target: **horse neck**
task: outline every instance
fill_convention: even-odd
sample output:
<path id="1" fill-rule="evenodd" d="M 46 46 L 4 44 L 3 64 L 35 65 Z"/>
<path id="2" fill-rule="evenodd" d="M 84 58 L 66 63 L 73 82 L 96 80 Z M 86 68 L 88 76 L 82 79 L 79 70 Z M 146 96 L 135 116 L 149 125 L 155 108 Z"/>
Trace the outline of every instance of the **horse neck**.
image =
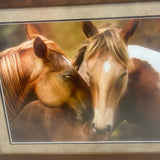
<path id="1" fill-rule="evenodd" d="M 134 65 L 134 70 L 130 71 L 129 72 L 128 79 L 129 79 L 126 93 L 123 99 L 122 100 L 121 109 L 121 113 L 123 112 L 124 119 L 130 122 L 135 122 L 135 124 L 138 119 L 149 119 L 147 118 L 151 116 L 150 112 L 151 110 L 154 112 L 153 108 L 156 106 L 159 106 L 159 96 L 160 98 L 159 89 L 159 85 L 158 87 L 160 77 L 158 72 L 151 66 L 151 64 L 146 61 L 143 61 L 137 58 L 133 58 L 132 60 Z M 137 117 L 135 120 L 135 116 Z M 157 112 L 158 110 L 154 111 Z"/>

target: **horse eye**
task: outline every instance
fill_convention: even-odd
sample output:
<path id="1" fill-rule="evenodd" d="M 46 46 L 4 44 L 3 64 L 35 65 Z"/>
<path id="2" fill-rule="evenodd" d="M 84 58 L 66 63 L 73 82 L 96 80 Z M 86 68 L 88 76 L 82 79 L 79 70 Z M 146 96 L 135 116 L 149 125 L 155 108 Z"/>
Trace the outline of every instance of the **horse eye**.
<path id="1" fill-rule="evenodd" d="M 128 72 L 124 72 L 120 77 L 120 79 L 121 79 L 128 74 L 126 73 Z"/>
<path id="2" fill-rule="evenodd" d="M 72 75 L 68 73 L 66 74 L 65 75 L 64 73 L 63 78 L 67 79 L 71 79 Z"/>

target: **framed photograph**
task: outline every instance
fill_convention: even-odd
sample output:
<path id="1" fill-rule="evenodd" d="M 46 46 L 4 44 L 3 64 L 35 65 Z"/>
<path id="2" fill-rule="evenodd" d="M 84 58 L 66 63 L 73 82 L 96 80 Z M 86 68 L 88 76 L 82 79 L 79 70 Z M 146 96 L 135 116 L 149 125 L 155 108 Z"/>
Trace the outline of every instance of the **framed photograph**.
<path id="1" fill-rule="evenodd" d="M 0 26 L 0 84 L 1 89 L 0 126 L 0 151 L 4 154 L 84 154 L 102 153 L 104 154 L 125 153 L 158 153 L 160 148 L 159 110 L 158 108 L 160 103 L 159 99 L 160 91 L 159 85 L 160 35 L 160 19 L 159 2 L 138 2 L 136 3 L 113 3 L 100 5 L 69 6 L 37 8 L 1 9 Z"/>

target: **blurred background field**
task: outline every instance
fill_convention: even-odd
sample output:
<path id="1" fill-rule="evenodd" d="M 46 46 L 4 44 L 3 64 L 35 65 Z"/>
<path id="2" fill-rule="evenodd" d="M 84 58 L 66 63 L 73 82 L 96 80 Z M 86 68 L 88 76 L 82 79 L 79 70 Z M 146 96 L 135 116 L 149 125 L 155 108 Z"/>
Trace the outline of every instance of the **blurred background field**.
<path id="1" fill-rule="evenodd" d="M 73 57 L 76 53 L 76 52 L 81 45 L 86 39 L 81 28 L 81 22 L 77 21 L 75 22 L 69 21 L 71 22 L 64 22 L 36 23 L 36 24 L 39 29 L 41 34 L 52 40 L 56 42 L 64 52 L 67 56 L 69 58 Z M 130 44 L 134 44 L 146 47 L 160 52 L 160 18 L 147 18 L 141 20 L 137 30 L 136 31 L 134 35 L 130 38 L 129 43 Z M 6 24 L 8 25 L 2 24 L 4 25 L 0 25 L 0 51 L 3 51 L 5 49 L 16 46 L 23 42 L 27 40 L 25 28 L 25 24 Z M 114 132 L 112 135 L 111 140 L 144 140 L 142 138 L 138 136 L 138 130 L 139 130 L 136 125 L 131 124 L 126 121 L 124 121 Z M 101 20 L 91 21 L 98 27 L 105 23 L 110 23 L 117 26 L 122 27 L 126 24 L 128 20 L 127 19 L 123 20 L 117 20 L 113 19 L 115 20 Z M 133 139 L 133 137 L 136 137 L 136 139 Z"/>
<path id="2" fill-rule="evenodd" d="M 55 41 L 67 55 L 68 57 L 72 57 L 76 52 L 80 45 L 81 44 L 85 41 L 85 37 L 82 31 L 81 26 L 81 22 L 78 21 L 74 22 L 70 21 L 72 22 L 64 22 L 42 23 L 36 23 L 41 33 L 42 34 L 46 36 L 46 37 Z M 135 44 L 150 48 L 151 49 L 155 50 L 160 51 L 160 18 L 148 18 L 150 19 L 145 18 L 147 19 L 142 19 L 135 33 L 129 41 L 129 44 Z M 25 24 L 8 24 L 6 25 L 0 25 L 0 51 L 2 51 L 5 49 L 18 45 L 23 42 L 27 40 L 26 34 L 25 31 Z M 100 26 L 105 23 L 110 23 L 117 26 L 122 27 L 126 24 L 128 20 L 95 20 L 97 21 L 92 21 L 97 27 Z"/>

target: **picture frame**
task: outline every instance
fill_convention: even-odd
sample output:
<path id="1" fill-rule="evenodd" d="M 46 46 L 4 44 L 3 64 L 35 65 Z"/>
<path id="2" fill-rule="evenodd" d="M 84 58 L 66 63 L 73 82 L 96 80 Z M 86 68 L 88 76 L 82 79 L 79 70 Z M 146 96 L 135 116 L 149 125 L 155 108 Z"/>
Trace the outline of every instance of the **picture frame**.
<path id="1" fill-rule="evenodd" d="M 98 19 L 99 18 L 103 19 L 108 18 L 119 18 L 126 17 L 124 18 L 137 17 L 157 17 L 160 15 L 159 6 L 160 8 L 160 3 L 155 1 L 156 2 L 139 2 L 133 3 L 107 4 L 99 5 L 101 4 L 94 5 L 72 6 L 63 6 L 39 8 L 31 8 L 1 9 L 0 12 L 1 17 L 0 18 L 0 23 L 5 24 L 15 22 L 17 23 L 22 22 L 33 22 L 38 21 L 43 22 L 55 20 L 55 21 L 68 20 Z M 30 145 L 32 144 L 24 145 L 10 145 L 5 118 L 4 111 L 2 106 L 2 102 L 1 100 L 0 115 L 0 121 L 1 123 L 0 128 L 1 132 L 0 137 L 0 153 L 3 155 L 18 154 L 22 155 L 23 154 L 42 154 L 49 155 L 54 154 L 52 155 L 62 154 L 60 155 L 75 154 L 79 155 L 82 154 L 132 154 L 154 154 L 159 153 L 160 147 L 160 143 L 140 143 L 136 144 L 132 143 L 120 144 L 46 144 L 42 144 Z M 113 11 L 116 10 L 116 12 Z"/>
<path id="2" fill-rule="evenodd" d="M 60 6 L 77 5 L 86 5 L 97 4 L 114 3 L 122 3 L 139 2 L 147 2 L 152 0 L 91 0 L 93 1 L 87 0 L 75 0 L 77 1 L 71 0 L 63 0 L 59 1 L 53 0 L 45 0 L 47 1 L 40 0 L 36 1 L 32 0 L 28 1 L 23 0 L 14 2 L 12 0 L 8 0 L 6 1 L 2 0 L 0 1 L 1 3 L 0 8 L 14 8 L 31 7 L 41 7 L 56 6 Z M 154 0 L 157 1 L 159 0 Z"/>

